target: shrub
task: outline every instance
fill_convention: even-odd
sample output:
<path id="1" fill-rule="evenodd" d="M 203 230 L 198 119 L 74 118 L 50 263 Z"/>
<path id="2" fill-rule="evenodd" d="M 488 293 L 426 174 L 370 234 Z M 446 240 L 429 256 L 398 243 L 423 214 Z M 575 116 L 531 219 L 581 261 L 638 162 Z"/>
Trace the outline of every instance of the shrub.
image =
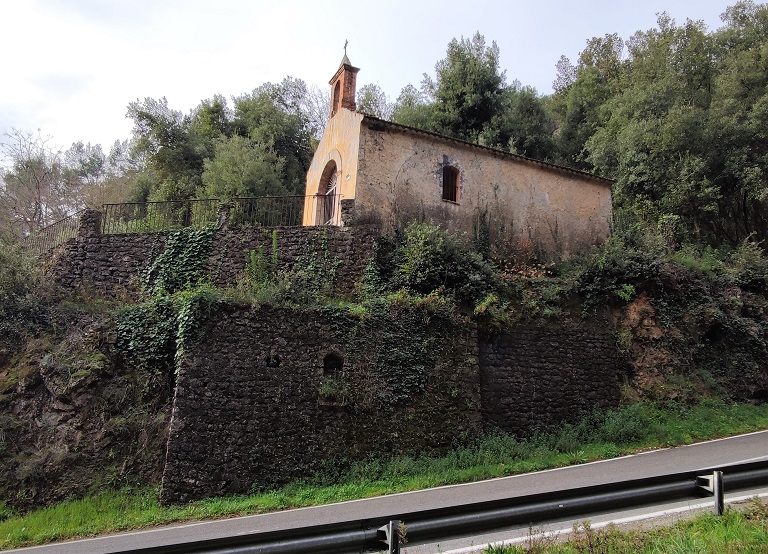
<path id="1" fill-rule="evenodd" d="M 48 320 L 48 311 L 44 305 L 43 294 L 44 284 L 39 260 L 16 244 L 0 241 L 0 336 L 4 337 L 4 341 L 16 341 L 45 325 Z"/>
<path id="2" fill-rule="evenodd" d="M 366 274 L 367 284 L 375 283 L 377 287 L 390 291 L 404 289 L 413 294 L 426 295 L 438 291 L 460 302 L 475 305 L 484 299 L 496 288 L 497 278 L 493 266 L 474 249 L 468 237 L 451 234 L 437 225 L 422 223 L 411 223 L 403 230 L 397 233 L 393 241 L 380 249 L 377 262 L 377 271 Z"/>

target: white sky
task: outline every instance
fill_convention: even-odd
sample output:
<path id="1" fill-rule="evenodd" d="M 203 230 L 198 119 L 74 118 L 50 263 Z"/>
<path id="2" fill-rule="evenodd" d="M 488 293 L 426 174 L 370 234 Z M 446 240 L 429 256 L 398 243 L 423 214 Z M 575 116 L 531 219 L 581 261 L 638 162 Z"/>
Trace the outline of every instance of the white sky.
<path id="1" fill-rule="evenodd" d="M 133 124 L 125 116 L 127 104 L 137 99 L 167 97 L 170 106 L 185 113 L 217 92 L 228 98 L 246 93 L 267 81 L 280 82 L 287 74 L 324 87 L 342 59 L 344 39 L 349 39 L 348 58 L 359 68 L 358 86 L 376 82 L 393 100 L 407 83 L 418 86 L 425 71 L 433 76 L 435 62 L 444 57 L 450 39 L 471 36 L 478 30 L 488 42 L 497 41 L 508 83 L 516 79 L 548 95 L 560 54 L 575 60 L 589 38 L 615 32 L 625 39 L 636 31 L 656 27 L 656 13 L 666 11 L 681 25 L 686 19 L 703 20 L 712 31 L 721 26 L 720 14 L 736 0 L 383 0 L 134 0 L 0 0 L 0 136 L 13 128 L 50 134 L 55 144 L 66 149 L 75 141 L 103 144 L 106 152 L 114 140 L 129 138 Z"/>

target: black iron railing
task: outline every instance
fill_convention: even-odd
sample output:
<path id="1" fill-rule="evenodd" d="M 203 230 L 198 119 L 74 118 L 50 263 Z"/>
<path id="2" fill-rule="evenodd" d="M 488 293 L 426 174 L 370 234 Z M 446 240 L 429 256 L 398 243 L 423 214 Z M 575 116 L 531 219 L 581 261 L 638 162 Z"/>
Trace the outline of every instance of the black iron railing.
<path id="1" fill-rule="evenodd" d="M 198 200 L 151 202 L 112 204 L 103 205 L 102 225 L 101 232 L 107 234 L 149 232 L 175 229 L 185 227 L 202 227 L 214 224 L 218 221 L 220 202 L 219 198 Z"/>
<path id="2" fill-rule="evenodd" d="M 272 196 L 245 198 L 236 198 L 223 202 L 217 199 L 109 204 L 103 204 L 100 232 L 106 234 L 153 232 L 190 227 L 200 227 L 225 224 L 236 227 L 261 225 L 267 227 L 313 225 L 337 225 L 341 222 L 340 195 L 314 195 L 310 196 Z M 83 210 L 59 221 L 31 235 L 26 241 L 29 248 L 40 253 L 49 251 L 77 236 L 79 223 Z"/>
<path id="3" fill-rule="evenodd" d="M 311 225 L 331 225 L 338 224 L 340 217 L 338 195 L 315 195 L 311 196 L 274 196 L 243 198 L 235 198 L 231 200 L 228 222 L 230 226 L 259 225 L 267 227 Z"/>
<path id="4" fill-rule="evenodd" d="M 77 235 L 80 216 L 84 210 L 82 210 L 53 223 L 40 230 L 35 232 L 26 238 L 26 243 L 28 248 L 39 253 L 47 252 L 56 248 Z"/>

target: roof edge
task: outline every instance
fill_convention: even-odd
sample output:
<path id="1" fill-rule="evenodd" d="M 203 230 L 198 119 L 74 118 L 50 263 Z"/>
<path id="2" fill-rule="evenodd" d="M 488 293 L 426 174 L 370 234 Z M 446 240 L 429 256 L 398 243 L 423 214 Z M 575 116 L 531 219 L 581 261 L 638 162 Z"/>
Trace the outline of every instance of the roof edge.
<path id="1" fill-rule="evenodd" d="M 588 178 L 610 187 L 615 183 L 615 180 L 609 179 L 584 171 L 512 153 L 496 148 L 481 145 L 434 132 L 421 129 L 385 120 L 362 112 L 358 112 L 363 116 L 361 123 L 369 122 L 379 126 L 388 127 L 408 133 L 423 135 L 485 151 L 507 158 L 516 160 L 541 166 L 547 169 L 573 174 Z"/>

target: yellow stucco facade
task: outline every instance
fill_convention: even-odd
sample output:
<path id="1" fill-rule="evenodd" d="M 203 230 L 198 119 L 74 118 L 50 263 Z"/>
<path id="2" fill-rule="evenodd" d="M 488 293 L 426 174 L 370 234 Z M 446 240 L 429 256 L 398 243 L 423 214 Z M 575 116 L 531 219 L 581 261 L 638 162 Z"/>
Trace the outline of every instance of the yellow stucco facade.
<path id="1" fill-rule="evenodd" d="M 330 118 L 307 175 L 306 195 L 323 199 L 330 183 L 336 186 L 335 193 L 343 202 L 326 202 L 332 209 L 320 210 L 316 200 L 308 199 L 304 217 L 304 225 L 364 223 L 378 223 L 386 233 L 411 220 L 431 221 L 458 232 L 475 233 L 482 224 L 496 245 L 529 248 L 545 258 L 563 258 L 606 239 L 612 227 L 611 182 L 587 173 L 534 160 L 385 121 L 341 107 Z"/>

